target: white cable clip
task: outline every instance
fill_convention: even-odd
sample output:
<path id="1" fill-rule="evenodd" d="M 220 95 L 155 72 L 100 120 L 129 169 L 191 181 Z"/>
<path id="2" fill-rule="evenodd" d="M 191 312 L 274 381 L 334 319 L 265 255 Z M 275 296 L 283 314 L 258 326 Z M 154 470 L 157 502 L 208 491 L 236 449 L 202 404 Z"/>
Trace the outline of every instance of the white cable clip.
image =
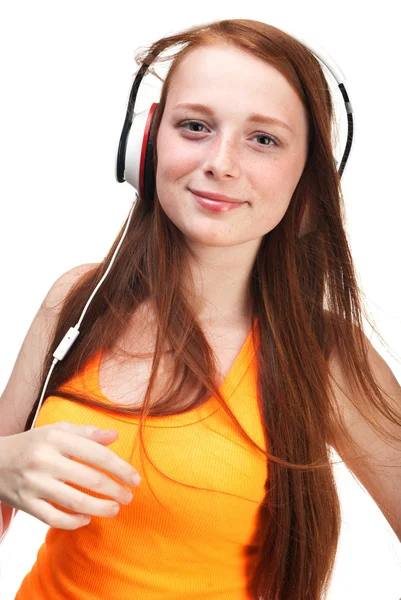
<path id="1" fill-rule="evenodd" d="M 58 346 L 53 354 L 53 357 L 59 360 L 59 361 L 63 359 L 77 338 L 80 332 L 76 327 L 70 327 L 70 328 Z"/>

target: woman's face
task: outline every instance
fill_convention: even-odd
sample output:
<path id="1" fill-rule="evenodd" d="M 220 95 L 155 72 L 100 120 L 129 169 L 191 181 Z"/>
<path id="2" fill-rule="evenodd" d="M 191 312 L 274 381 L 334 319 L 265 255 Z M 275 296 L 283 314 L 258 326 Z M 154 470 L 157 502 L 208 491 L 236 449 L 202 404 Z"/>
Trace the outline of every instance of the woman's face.
<path id="1" fill-rule="evenodd" d="M 304 167 L 307 156 L 307 117 L 303 104 L 285 78 L 277 70 L 260 59 L 232 46 L 214 45 L 196 49 L 183 60 L 170 87 L 156 142 L 158 161 L 156 177 L 156 189 L 162 208 L 170 219 L 194 246 L 231 246 L 248 242 L 258 247 L 264 235 L 273 229 L 284 216 Z M 219 205 L 226 209 L 218 212 L 206 208 L 191 190 L 228 196 L 241 203 Z M 286 126 L 263 120 L 262 116 L 281 120 Z M 185 106 L 190 104 L 204 105 L 204 107 Z"/>

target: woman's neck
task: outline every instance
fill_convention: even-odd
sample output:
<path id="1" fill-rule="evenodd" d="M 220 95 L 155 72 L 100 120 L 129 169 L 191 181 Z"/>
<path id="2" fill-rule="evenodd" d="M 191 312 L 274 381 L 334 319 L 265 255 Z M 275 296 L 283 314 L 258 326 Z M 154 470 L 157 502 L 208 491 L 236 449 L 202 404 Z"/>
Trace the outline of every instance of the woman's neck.
<path id="1" fill-rule="evenodd" d="M 199 322 L 207 327 L 219 326 L 234 327 L 239 323 L 250 323 L 250 313 L 249 282 L 257 251 L 260 244 L 260 240 L 253 240 L 254 244 L 248 243 L 233 247 L 202 247 L 202 252 L 197 252 L 198 257 L 195 262 L 192 258 L 188 261 L 192 276 L 184 277 L 184 282 L 193 299 L 192 303 Z M 192 279 L 193 286 L 187 287 Z M 194 296 L 190 293 L 192 288 Z"/>

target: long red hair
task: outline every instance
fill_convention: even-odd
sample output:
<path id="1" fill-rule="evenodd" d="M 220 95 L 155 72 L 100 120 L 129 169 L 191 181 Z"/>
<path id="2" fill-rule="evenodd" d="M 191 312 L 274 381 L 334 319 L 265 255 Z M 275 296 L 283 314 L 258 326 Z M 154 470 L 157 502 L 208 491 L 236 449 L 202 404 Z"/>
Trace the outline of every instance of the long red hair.
<path id="1" fill-rule="evenodd" d="M 184 57 L 198 47 L 218 43 L 228 43 L 266 61 L 282 73 L 307 109 L 309 129 L 309 150 L 306 164 L 287 210 L 279 224 L 262 239 L 249 282 L 249 310 L 258 330 L 257 363 L 258 386 L 267 453 L 248 437 L 220 395 L 215 358 L 183 288 L 181 275 L 190 252 L 183 235 L 162 210 L 156 192 L 151 203 L 139 197 L 129 229 L 110 273 L 91 304 L 82 325 L 80 337 L 64 360 L 57 365 L 47 388 L 47 397 L 54 394 L 91 406 L 112 410 L 92 399 L 73 395 L 58 389 L 102 348 L 109 348 L 126 327 L 127 321 L 145 301 L 151 301 L 157 313 L 157 336 L 153 364 L 143 408 L 112 407 L 115 413 L 140 414 L 139 429 L 141 444 L 145 416 L 176 414 L 196 407 L 212 395 L 217 397 L 247 441 L 266 456 L 268 467 L 265 498 L 260 507 L 258 525 L 252 542 L 260 548 L 257 567 L 248 588 L 253 597 L 268 600 L 318 600 L 327 592 L 335 560 L 341 524 L 339 502 L 330 456 L 329 442 L 340 434 L 351 449 L 358 453 L 336 409 L 330 381 L 329 359 L 336 348 L 347 377 L 363 389 L 363 403 L 356 408 L 368 419 L 376 409 L 391 422 L 400 423 L 374 379 L 367 360 L 362 317 L 371 323 L 363 305 L 344 226 L 343 199 L 332 147 L 333 101 L 319 62 L 305 46 L 276 27 L 252 20 L 229 19 L 198 26 L 159 40 L 137 55 L 137 63 L 150 62 L 163 51 L 179 46 L 175 54 L 158 58 L 173 61 L 162 87 L 154 131 L 155 140 L 172 78 Z M 105 259 L 81 278 L 64 301 L 43 369 L 42 386 L 56 347 L 70 326 L 76 323 L 91 292 L 102 276 L 122 234 L 123 227 Z M 175 367 L 172 384 L 160 397 L 150 399 L 159 364 L 167 342 L 173 353 Z M 24 429 L 31 426 L 39 401 L 37 397 Z M 157 170 L 157 150 L 153 156 Z"/>

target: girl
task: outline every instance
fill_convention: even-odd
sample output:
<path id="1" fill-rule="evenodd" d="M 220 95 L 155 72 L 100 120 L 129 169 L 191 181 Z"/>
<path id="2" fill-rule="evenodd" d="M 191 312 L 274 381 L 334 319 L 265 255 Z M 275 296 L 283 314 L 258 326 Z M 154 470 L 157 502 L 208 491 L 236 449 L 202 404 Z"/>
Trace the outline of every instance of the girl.
<path id="1" fill-rule="evenodd" d="M 22 583 L 16 599 L 125 599 L 129 598 L 319 600 L 329 587 L 340 530 L 340 511 L 330 456 L 330 446 L 336 449 L 379 505 L 397 535 L 401 538 L 401 504 L 400 385 L 363 333 L 362 316 L 364 312 L 344 227 L 342 194 L 331 143 L 333 104 L 320 64 L 305 46 L 275 27 L 251 20 L 225 20 L 194 28 L 158 41 L 137 58 L 138 65 L 181 43 L 163 85 L 154 124 L 154 194 L 150 183 L 141 195 L 113 268 L 88 309 L 77 342 L 52 374 L 35 427 L 30 431 L 56 345 L 79 316 L 89 295 L 103 275 L 122 233 L 102 263 L 80 266 L 61 276 L 51 288 L 27 335 L 1 401 L 0 492 L 5 529 L 11 506 L 23 510 L 51 526 L 33 567 Z M 131 478 L 139 473 L 141 480 L 137 488 Z"/>

